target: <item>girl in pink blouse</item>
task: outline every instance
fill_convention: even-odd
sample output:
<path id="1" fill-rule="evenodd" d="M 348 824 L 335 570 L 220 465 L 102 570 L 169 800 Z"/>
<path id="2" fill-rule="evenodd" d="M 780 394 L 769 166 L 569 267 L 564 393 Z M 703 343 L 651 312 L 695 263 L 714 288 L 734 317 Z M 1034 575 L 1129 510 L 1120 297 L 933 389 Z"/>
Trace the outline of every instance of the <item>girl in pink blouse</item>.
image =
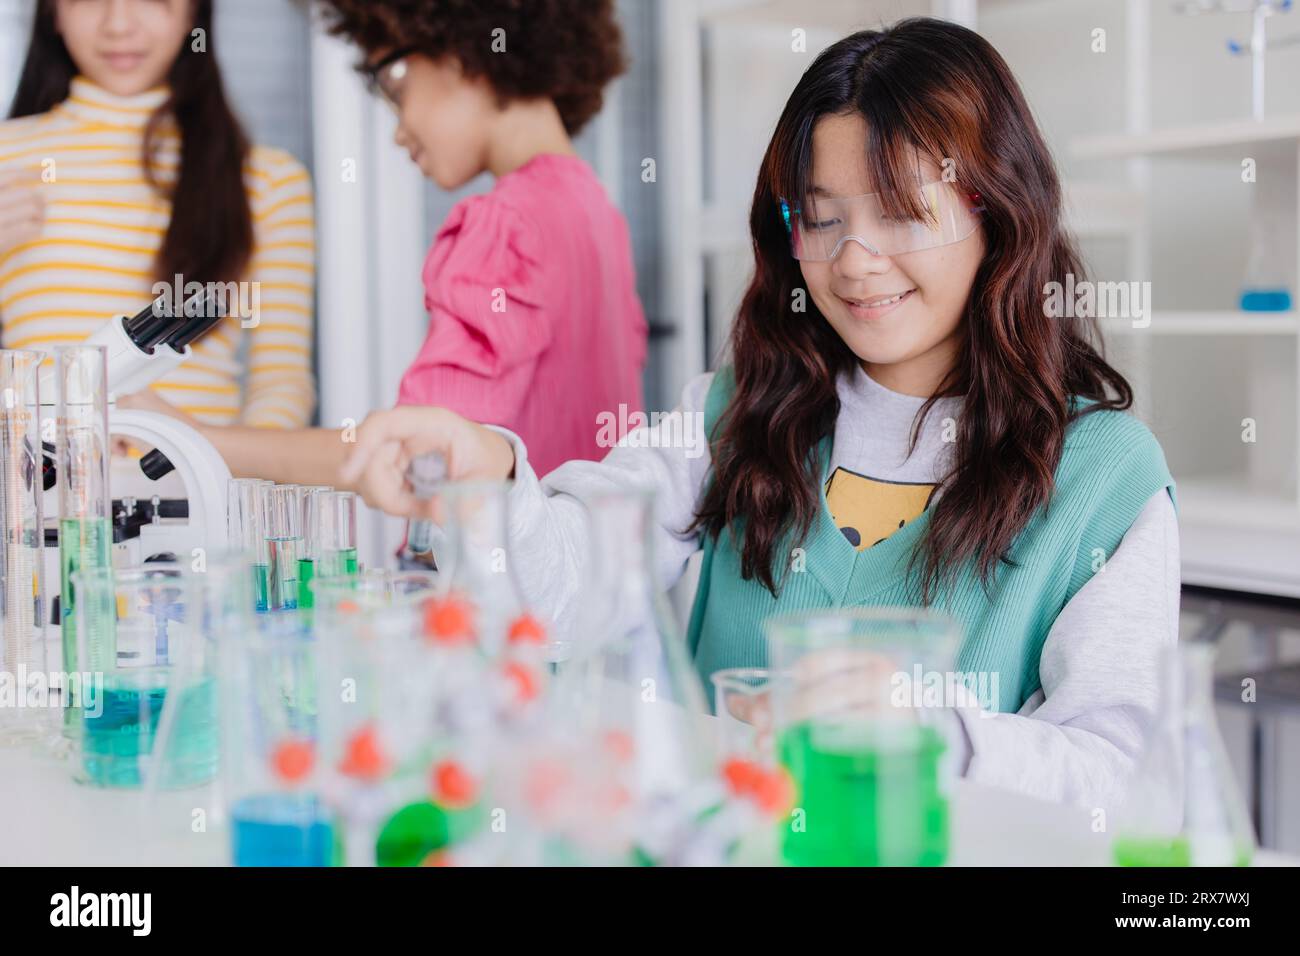
<path id="1" fill-rule="evenodd" d="M 604 87 L 626 66 L 612 0 L 556 0 L 503 3 L 469 0 L 320 0 L 332 33 L 347 37 L 363 51 L 362 73 L 400 117 L 396 137 L 425 175 L 444 189 L 455 190 L 485 171 L 497 178 L 493 191 L 457 203 L 435 238 L 423 271 L 429 326 L 426 340 L 399 384 L 398 404 L 442 406 L 472 420 L 505 426 L 526 441 L 534 468 L 542 475 L 569 458 L 601 459 L 607 450 L 598 444 L 603 420 L 625 421 L 642 407 L 641 375 L 646 353 L 646 324 L 637 296 L 628 227 L 590 168 L 576 155 L 571 138 L 600 110 Z M 224 455 L 233 473 L 284 482 L 341 484 L 338 473 L 349 446 L 335 429 L 310 429 L 272 437 L 249 428 L 199 427 Z"/>

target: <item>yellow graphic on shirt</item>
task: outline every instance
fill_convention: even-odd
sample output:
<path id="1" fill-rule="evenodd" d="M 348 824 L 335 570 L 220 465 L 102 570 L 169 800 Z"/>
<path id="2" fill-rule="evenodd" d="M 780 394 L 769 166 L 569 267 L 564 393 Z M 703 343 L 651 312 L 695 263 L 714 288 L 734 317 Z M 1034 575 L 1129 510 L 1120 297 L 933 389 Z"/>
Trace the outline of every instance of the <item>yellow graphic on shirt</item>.
<path id="1" fill-rule="evenodd" d="M 935 487 L 933 483 L 904 483 L 879 480 L 837 467 L 827 482 L 825 493 L 828 506 L 837 526 L 857 550 L 863 550 L 883 541 L 908 522 L 922 514 L 927 507 Z"/>

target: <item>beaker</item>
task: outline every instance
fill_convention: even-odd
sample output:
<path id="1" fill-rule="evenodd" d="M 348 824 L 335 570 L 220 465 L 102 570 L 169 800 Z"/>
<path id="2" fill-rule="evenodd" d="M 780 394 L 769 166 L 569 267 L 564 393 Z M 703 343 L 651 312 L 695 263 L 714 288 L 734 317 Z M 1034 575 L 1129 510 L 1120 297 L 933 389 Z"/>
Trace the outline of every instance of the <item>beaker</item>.
<path id="1" fill-rule="evenodd" d="M 80 720 L 78 781 L 95 786 L 138 788 L 154 773 L 158 789 L 188 788 L 212 781 L 216 771 L 218 750 L 215 665 L 203 628 L 203 614 L 188 573 L 176 565 L 158 563 L 130 569 L 85 568 L 73 575 L 78 597 L 76 615 L 77 659 L 82 665 L 82 705 L 77 712 Z M 167 747 L 155 746 L 164 709 L 171 711 Z"/>
<path id="2" fill-rule="evenodd" d="M 1213 644 L 1191 642 L 1164 649 L 1161 656 L 1161 695 L 1158 711 L 1116 820 L 1115 861 L 1124 866 L 1215 866 L 1248 865 L 1253 855 L 1254 837 L 1246 806 L 1237 787 L 1213 710 Z"/>
<path id="3" fill-rule="evenodd" d="M 634 857 L 645 864 L 679 862 L 691 830 L 720 794 L 715 751 L 708 726 L 704 691 L 656 581 L 653 554 L 653 494 L 645 490 L 600 494 L 587 500 L 590 524 L 586 579 L 572 655 L 561 671 L 555 688 L 558 719 L 619 760 L 619 780 L 628 797 L 620 807 L 606 807 L 604 818 L 593 810 L 592 825 L 631 830 Z"/>
<path id="4" fill-rule="evenodd" d="M 60 588 L 60 612 L 62 632 L 63 671 L 69 675 L 85 669 L 77 654 L 75 575 L 81 570 L 110 569 L 113 543 L 109 481 L 110 462 L 106 349 L 102 347 L 82 346 L 57 349 L 57 379 L 59 383 L 56 462 L 59 510 Z M 74 738 L 83 725 L 78 710 L 81 703 L 74 698 L 65 710 L 64 734 Z"/>
<path id="5" fill-rule="evenodd" d="M 490 723 L 490 689 L 481 660 L 446 654 L 441 647 L 422 639 L 423 613 L 419 603 L 402 599 L 390 604 L 363 604 L 330 598 L 325 587 L 317 603 L 322 682 L 321 751 L 326 795 L 344 829 L 348 865 L 415 866 L 480 828 L 486 811 L 483 797 L 493 754 L 493 728 Z M 476 723 L 475 717 L 487 714 L 489 721 Z"/>
<path id="6" fill-rule="evenodd" d="M 298 565 L 301 536 L 302 499 L 300 486 L 292 484 L 259 486 L 262 522 L 265 539 L 261 550 L 267 570 L 267 610 L 274 611 L 296 610 L 298 591 Z"/>
<path id="7" fill-rule="evenodd" d="M 15 692 L 12 706 L 0 708 L 0 745 L 44 737 L 50 723 L 49 689 L 44 639 L 45 610 L 42 445 L 40 424 L 39 371 L 43 356 L 37 351 L 0 350 L 0 565 L 0 672 L 8 674 Z M 44 680 L 45 694 L 29 693 Z"/>
<path id="8" fill-rule="evenodd" d="M 966 702 L 964 686 L 951 668 L 960 633 L 959 624 L 944 615 L 905 607 L 806 612 L 772 619 L 767 625 L 777 759 L 789 772 L 794 788 L 794 809 L 783 823 L 782 853 L 787 864 L 812 866 L 937 865 L 945 860 L 948 848 L 948 805 L 942 760 L 946 745 L 939 720 L 942 706 Z"/>
<path id="9" fill-rule="evenodd" d="M 322 798 L 319 753 L 319 685 L 318 646 L 298 614 L 272 613 L 251 615 L 237 626 L 223 628 L 218 637 L 220 656 L 222 759 L 221 781 L 230 830 L 232 864 L 238 866 L 331 866 L 341 861 L 341 845 L 335 820 Z"/>
<path id="10" fill-rule="evenodd" d="M 507 498 L 509 486 L 506 482 L 452 482 L 440 486 L 438 491 L 444 534 L 443 553 L 436 554 L 441 596 L 457 603 L 465 611 L 467 635 L 490 656 L 496 656 L 506 649 L 511 626 L 524 610 L 524 602 L 509 559 Z"/>
<path id="11" fill-rule="evenodd" d="M 772 746 L 771 671 L 766 669 L 737 667 L 715 671 L 710 677 L 714 690 L 714 712 L 718 720 L 718 739 L 723 758 L 740 758 L 768 764 L 773 759 Z"/>

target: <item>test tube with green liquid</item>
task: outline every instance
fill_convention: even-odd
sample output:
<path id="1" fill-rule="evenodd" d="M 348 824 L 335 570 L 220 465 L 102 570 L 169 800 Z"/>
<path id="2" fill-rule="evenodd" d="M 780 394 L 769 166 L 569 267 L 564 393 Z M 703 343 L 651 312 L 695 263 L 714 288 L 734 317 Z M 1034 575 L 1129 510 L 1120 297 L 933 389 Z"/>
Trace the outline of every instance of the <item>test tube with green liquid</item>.
<path id="1" fill-rule="evenodd" d="M 82 617 L 84 626 L 96 628 L 97 633 L 78 640 L 74 575 L 82 571 L 111 568 L 112 536 L 109 472 L 110 459 L 108 417 L 107 355 L 104 347 L 80 346 L 57 349 L 56 365 L 59 394 L 56 428 L 59 525 L 61 615 L 63 671 L 76 674 L 89 663 L 78 661 L 77 645 L 114 648 L 115 618 L 111 613 Z M 64 735 L 76 738 L 80 727 L 80 700 L 64 709 Z"/>
<path id="2" fill-rule="evenodd" d="M 334 491 L 322 494 L 319 509 L 319 555 L 317 573 L 320 577 L 354 576 L 357 572 L 356 495 L 351 492 Z"/>
<path id="3" fill-rule="evenodd" d="M 320 517 L 320 507 L 324 494 L 334 490 L 329 486 L 302 486 L 302 543 L 298 564 L 298 608 L 313 608 L 313 594 L 310 585 L 315 575 L 316 562 L 319 558 L 320 541 L 319 537 Z"/>
<path id="4" fill-rule="evenodd" d="M 260 489 L 264 530 L 266 535 L 263 550 L 268 571 L 267 607 L 272 611 L 293 610 L 297 608 L 298 588 L 298 564 L 302 535 L 302 487 L 292 484 L 279 485 L 265 485 Z"/>
<path id="5" fill-rule="evenodd" d="M 230 481 L 228 488 L 228 508 L 227 519 L 228 541 L 232 549 L 245 555 L 252 564 L 252 577 L 254 609 L 262 613 L 268 610 L 269 570 L 264 557 L 266 535 L 263 527 L 261 493 L 262 487 L 272 483 L 263 479 L 247 478 L 237 478 Z"/>

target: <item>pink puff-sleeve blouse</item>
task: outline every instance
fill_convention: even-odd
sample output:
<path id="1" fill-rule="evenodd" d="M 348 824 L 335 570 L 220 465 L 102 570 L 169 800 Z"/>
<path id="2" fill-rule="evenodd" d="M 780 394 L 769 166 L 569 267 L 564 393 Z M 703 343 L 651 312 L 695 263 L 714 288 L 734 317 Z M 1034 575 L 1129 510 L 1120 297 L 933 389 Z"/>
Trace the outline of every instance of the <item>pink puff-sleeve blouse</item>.
<path id="1" fill-rule="evenodd" d="M 641 410 L 647 327 L 635 289 L 635 274 L 627 224 L 588 165 L 576 156 L 542 155 L 498 179 L 491 193 L 467 198 L 454 207 L 437 234 L 422 273 L 430 322 L 426 340 L 400 383 L 398 404 L 440 405 L 478 422 L 506 427 L 524 439 L 533 468 L 542 476 L 568 459 L 601 459 L 607 451 L 597 440 L 611 433 L 601 422 L 627 422 L 626 413 Z"/>

